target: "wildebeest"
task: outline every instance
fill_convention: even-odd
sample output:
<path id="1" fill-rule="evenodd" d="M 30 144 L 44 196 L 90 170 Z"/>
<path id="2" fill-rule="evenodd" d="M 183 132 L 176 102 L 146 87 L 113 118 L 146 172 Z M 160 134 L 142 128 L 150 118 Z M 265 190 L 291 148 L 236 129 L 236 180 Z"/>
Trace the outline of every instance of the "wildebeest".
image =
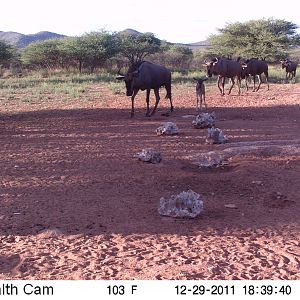
<path id="1" fill-rule="evenodd" d="M 137 94 L 139 90 L 146 90 L 146 101 L 147 105 L 146 116 L 150 116 L 154 114 L 157 108 L 160 99 L 159 92 L 159 88 L 163 86 L 165 87 L 167 93 L 166 96 L 170 101 L 170 110 L 173 111 L 173 107 L 171 93 L 171 74 L 170 70 L 162 66 L 152 63 L 146 61 L 142 61 L 133 66 L 131 66 L 126 74 L 124 75 L 119 72 L 119 76 L 115 79 L 124 80 L 126 85 L 126 95 L 131 96 L 132 106 L 131 113 L 131 117 L 135 116 L 134 115 L 134 99 Z M 153 110 L 150 115 L 149 107 L 150 93 L 150 89 L 154 89 L 156 100 Z"/>
<path id="2" fill-rule="evenodd" d="M 288 59 L 286 59 L 281 61 L 280 60 L 281 64 L 283 70 L 285 67 L 286 73 L 286 80 L 290 79 L 291 80 L 296 77 L 296 75 L 297 63 L 293 62 Z"/>
<path id="3" fill-rule="evenodd" d="M 207 107 L 205 97 L 205 90 L 204 81 L 208 80 L 208 78 L 193 78 L 196 82 L 197 80 L 196 89 L 196 110 L 199 111 L 199 107 L 201 108 L 200 109 L 201 112 L 202 108 L 202 100 L 206 109 Z M 200 101 L 200 106 L 199 103 Z"/>
<path id="4" fill-rule="evenodd" d="M 242 67 L 240 63 L 236 61 L 230 59 L 224 58 L 214 58 L 209 62 L 203 65 L 205 65 L 207 69 L 207 75 L 208 77 L 212 77 L 212 75 L 218 75 L 218 80 L 217 84 L 219 89 L 221 93 L 221 95 L 225 95 L 224 90 L 225 78 L 230 78 L 232 83 L 228 93 L 229 95 L 235 83 L 234 78 L 237 77 L 238 92 L 240 95 L 240 87 L 241 77 Z M 222 80 L 222 88 L 221 90 L 220 83 Z"/>
<path id="5" fill-rule="evenodd" d="M 258 91 L 260 87 L 262 81 L 261 76 L 262 73 L 264 73 L 268 87 L 268 91 L 269 90 L 268 73 L 268 65 L 266 61 L 257 59 L 258 58 L 253 58 L 246 60 L 242 65 L 243 69 L 243 73 L 249 75 L 253 76 L 253 80 L 254 84 L 253 91 Z M 256 90 L 255 85 L 255 77 L 258 76 L 259 84 Z"/>

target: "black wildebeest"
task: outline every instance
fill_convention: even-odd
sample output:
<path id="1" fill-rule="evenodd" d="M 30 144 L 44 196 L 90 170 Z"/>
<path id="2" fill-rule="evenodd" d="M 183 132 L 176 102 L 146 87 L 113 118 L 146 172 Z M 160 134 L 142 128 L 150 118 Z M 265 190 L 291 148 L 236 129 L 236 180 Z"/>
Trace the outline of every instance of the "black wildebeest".
<path id="1" fill-rule="evenodd" d="M 268 91 L 269 90 L 268 73 L 268 65 L 266 61 L 257 59 L 258 58 L 253 58 L 246 60 L 242 65 L 243 69 L 243 73 L 253 76 L 253 80 L 254 84 L 253 91 L 258 91 L 260 87 L 262 81 L 261 76 L 262 73 L 264 73 L 268 87 Z M 255 77 L 258 76 L 259 84 L 256 90 L 255 85 Z"/>
<path id="2" fill-rule="evenodd" d="M 281 61 L 280 60 L 281 64 L 283 70 L 285 67 L 286 73 L 286 80 L 290 79 L 291 80 L 296 77 L 296 75 L 297 63 L 293 62 L 288 59 L 286 59 Z"/>
<path id="3" fill-rule="evenodd" d="M 202 108 L 202 100 L 206 109 L 207 107 L 205 97 L 205 90 L 204 81 L 208 80 L 208 78 L 193 78 L 196 82 L 197 80 L 196 89 L 196 110 L 199 111 L 199 107 L 201 108 L 200 109 L 201 112 Z M 199 103 L 200 101 L 200 106 Z"/>
<path id="4" fill-rule="evenodd" d="M 224 58 L 215 58 L 203 65 L 207 67 L 207 75 L 208 77 L 212 77 L 212 75 L 218 75 L 218 80 L 217 84 L 219 89 L 221 93 L 221 95 L 225 95 L 224 91 L 225 79 L 226 78 L 230 78 L 232 83 L 228 93 L 229 95 L 235 83 L 234 78 L 237 77 L 238 92 L 240 95 L 240 87 L 241 77 L 242 67 L 240 63 L 236 61 L 230 59 Z M 220 83 L 222 80 L 222 88 L 221 90 Z"/>
<path id="5" fill-rule="evenodd" d="M 134 99 L 137 94 L 139 90 L 146 90 L 146 101 L 147 105 L 146 116 L 150 116 L 154 114 L 157 108 L 160 99 L 159 92 L 159 88 L 163 86 L 165 87 L 167 93 L 166 96 L 170 101 L 171 111 L 173 111 L 173 106 L 171 96 L 171 74 L 170 70 L 162 66 L 152 63 L 145 61 L 141 61 L 135 65 L 130 67 L 128 71 L 125 75 L 119 73 L 119 75 L 116 79 L 120 80 L 124 80 L 126 85 L 126 95 L 131 96 L 132 106 L 131 113 L 131 117 L 135 116 L 134 115 Z M 153 110 L 150 115 L 149 107 L 150 93 L 150 89 L 154 89 L 156 100 Z"/>

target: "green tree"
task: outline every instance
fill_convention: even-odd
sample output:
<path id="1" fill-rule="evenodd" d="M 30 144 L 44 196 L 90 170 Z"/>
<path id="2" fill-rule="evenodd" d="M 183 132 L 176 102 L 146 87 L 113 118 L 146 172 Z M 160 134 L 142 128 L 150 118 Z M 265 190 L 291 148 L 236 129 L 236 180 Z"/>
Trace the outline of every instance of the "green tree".
<path id="1" fill-rule="evenodd" d="M 238 22 L 229 24 L 224 28 L 219 30 L 220 34 L 213 35 L 209 38 L 209 42 L 212 47 L 209 51 L 211 55 L 224 56 L 230 56 L 253 57 L 264 58 L 273 61 L 286 56 L 289 50 L 293 47 L 300 44 L 300 37 L 296 30 L 299 27 L 294 23 L 283 20 L 265 19 L 253 20 L 243 23 Z"/>
<path id="2" fill-rule="evenodd" d="M 44 68 L 52 68 L 63 67 L 64 58 L 61 50 L 61 46 L 64 40 L 60 39 L 51 39 L 43 41 L 34 43 L 29 45 L 22 51 L 21 56 L 21 60 L 25 65 L 36 66 Z"/>
<path id="3" fill-rule="evenodd" d="M 0 39 L 0 66 L 8 64 L 10 60 L 14 57 L 14 48 L 10 45 L 4 41 L 1 41 Z"/>
<path id="4" fill-rule="evenodd" d="M 65 64 L 67 68 L 74 66 L 77 67 L 80 73 L 82 72 L 83 65 L 87 59 L 88 55 L 87 52 L 87 45 L 84 41 L 84 37 L 72 37 L 70 38 L 66 38 L 63 43 L 60 47 L 61 51 L 66 59 L 67 60 L 66 64 Z"/>
<path id="5" fill-rule="evenodd" d="M 94 32 L 88 33 L 80 37 L 48 40 L 31 44 L 24 49 L 22 53 L 22 62 L 27 65 L 36 66 L 44 68 L 68 68 L 72 66 L 78 67 L 79 71 L 82 71 L 83 67 L 88 68 L 93 72 L 96 67 L 101 66 L 110 58 L 117 53 L 117 44 L 115 34 L 111 34 L 107 32 L 102 31 L 100 32 Z"/>
<path id="6" fill-rule="evenodd" d="M 116 34 L 113 34 L 103 31 L 100 32 L 92 32 L 84 35 L 78 42 L 79 47 L 78 48 L 78 52 L 82 51 L 81 54 L 85 54 L 83 56 L 85 64 L 89 66 L 92 72 L 94 71 L 95 67 L 103 66 L 106 61 L 118 53 L 118 45 L 117 41 Z"/>
<path id="7" fill-rule="evenodd" d="M 174 69 L 182 70 L 186 70 L 189 69 L 191 61 L 192 61 L 193 57 L 193 51 L 189 48 L 185 46 L 177 46 L 175 45 L 170 48 L 167 52 L 168 60 L 168 65 Z"/>
<path id="8" fill-rule="evenodd" d="M 160 51 L 161 41 L 157 38 L 152 33 L 136 34 L 130 34 L 122 32 L 118 34 L 118 42 L 120 54 L 127 59 L 130 65 L 132 66 L 141 61 L 146 57 L 152 54 L 156 53 Z"/>

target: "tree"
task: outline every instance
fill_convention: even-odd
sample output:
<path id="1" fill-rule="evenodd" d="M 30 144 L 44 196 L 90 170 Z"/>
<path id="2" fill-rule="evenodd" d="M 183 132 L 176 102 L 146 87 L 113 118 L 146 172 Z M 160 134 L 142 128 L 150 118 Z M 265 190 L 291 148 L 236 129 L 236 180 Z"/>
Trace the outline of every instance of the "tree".
<path id="1" fill-rule="evenodd" d="M 13 58 L 14 54 L 14 50 L 12 46 L 5 42 L 0 40 L 0 66 L 5 65 L 3 64 L 8 64 L 11 59 Z"/>
<path id="2" fill-rule="evenodd" d="M 152 33 L 136 34 L 130 34 L 122 32 L 118 34 L 118 38 L 119 50 L 122 56 L 123 56 L 129 61 L 130 67 L 135 65 L 149 55 L 159 52 L 160 50 L 161 41 L 157 38 Z"/>
<path id="3" fill-rule="evenodd" d="M 22 51 L 21 56 L 21 61 L 26 65 L 36 66 L 50 69 L 52 68 L 63 67 L 64 58 L 60 48 L 63 42 L 63 39 L 50 39 L 44 41 L 33 43 L 29 45 Z"/>
<path id="4" fill-rule="evenodd" d="M 85 55 L 84 56 L 84 61 L 90 68 L 92 73 L 94 71 L 95 67 L 99 66 L 103 66 L 104 63 L 118 52 L 118 45 L 117 41 L 116 34 L 111 34 L 102 30 L 101 32 L 92 32 L 84 35 L 79 41 L 79 51 L 80 49 L 84 50 Z"/>
<path id="5" fill-rule="evenodd" d="M 251 58 L 252 57 L 256 57 L 269 60 L 274 61 L 287 56 L 288 50 L 297 45 L 300 45 L 300 37 L 295 30 L 299 27 L 294 23 L 283 20 L 265 19 L 253 20 L 243 23 L 238 22 L 229 24 L 224 28 L 219 30 L 220 34 L 213 35 L 208 39 L 212 47 L 209 51 L 212 55 L 221 56 L 238 56 Z"/>
<path id="6" fill-rule="evenodd" d="M 84 44 L 84 38 L 82 37 L 73 37 L 69 38 L 66 38 L 60 48 L 65 57 L 67 58 L 68 62 L 66 65 L 67 67 L 68 68 L 72 66 L 76 66 L 81 74 L 83 66 L 83 65 L 85 61 L 86 61 L 88 56 L 87 53 L 87 46 L 85 42 Z"/>
<path id="7" fill-rule="evenodd" d="M 81 73 L 83 67 L 88 67 L 93 72 L 96 67 L 101 66 L 110 58 L 117 53 L 117 44 L 115 34 L 111 34 L 107 32 L 102 31 L 100 32 L 92 32 L 79 37 L 60 39 L 56 39 L 48 40 L 31 44 L 24 49 L 22 53 L 22 60 L 25 65 L 38 66 L 44 68 L 68 68 L 71 66 L 77 66 Z"/>
<path id="8" fill-rule="evenodd" d="M 189 48 L 185 46 L 179 46 L 173 45 L 167 53 L 168 57 L 168 63 L 172 68 L 180 70 L 185 70 L 189 69 L 191 61 L 192 61 L 193 57 L 193 51 Z"/>

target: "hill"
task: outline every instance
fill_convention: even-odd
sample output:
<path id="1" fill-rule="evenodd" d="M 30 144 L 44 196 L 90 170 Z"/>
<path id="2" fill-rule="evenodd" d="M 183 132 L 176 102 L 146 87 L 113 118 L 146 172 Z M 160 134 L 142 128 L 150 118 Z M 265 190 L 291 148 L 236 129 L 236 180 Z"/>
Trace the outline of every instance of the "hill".
<path id="1" fill-rule="evenodd" d="M 0 31 L 0 40 L 3 40 L 9 43 L 19 49 L 26 47 L 28 45 L 33 42 L 41 41 L 49 39 L 58 38 L 63 38 L 67 36 L 63 35 L 46 31 L 42 31 L 35 34 L 29 34 L 27 35 L 15 32 L 6 32 Z"/>
<path id="2" fill-rule="evenodd" d="M 26 35 L 21 33 L 8 31 L 9 32 L 0 31 L 0 40 L 3 40 L 9 43 L 19 49 L 23 48 L 34 42 L 47 40 L 48 39 L 59 38 L 63 38 L 68 36 L 46 31 L 42 31 L 35 34 L 30 34 Z M 209 46 L 207 41 L 203 41 L 199 42 L 187 44 L 181 43 L 169 43 L 175 45 L 185 46 L 193 49 L 197 49 L 206 48 Z M 140 35 L 144 33 L 142 33 L 136 30 L 128 28 L 120 32 L 120 33 L 131 35 Z"/>
<path id="3" fill-rule="evenodd" d="M 208 41 L 206 40 L 204 41 L 203 41 L 192 43 L 184 44 L 186 43 L 173 43 L 169 42 L 169 44 L 174 45 L 183 46 L 188 47 L 192 49 L 203 49 L 209 47 Z M 129 28 L 126 29 L 120 32 L 121 33 L 129 35 L 139 35 L 144 34 L 136 30 Z"/>
<path id="4" fill-rule="evenodd" d="M 199 42 L 186 44 L 180 43 L 175 43 L 175 45 L 188 47 L 192 49 L 204 49 L 209 47 L 209 44 L 207 40 L 203 41 L 201 41 Z"/>

